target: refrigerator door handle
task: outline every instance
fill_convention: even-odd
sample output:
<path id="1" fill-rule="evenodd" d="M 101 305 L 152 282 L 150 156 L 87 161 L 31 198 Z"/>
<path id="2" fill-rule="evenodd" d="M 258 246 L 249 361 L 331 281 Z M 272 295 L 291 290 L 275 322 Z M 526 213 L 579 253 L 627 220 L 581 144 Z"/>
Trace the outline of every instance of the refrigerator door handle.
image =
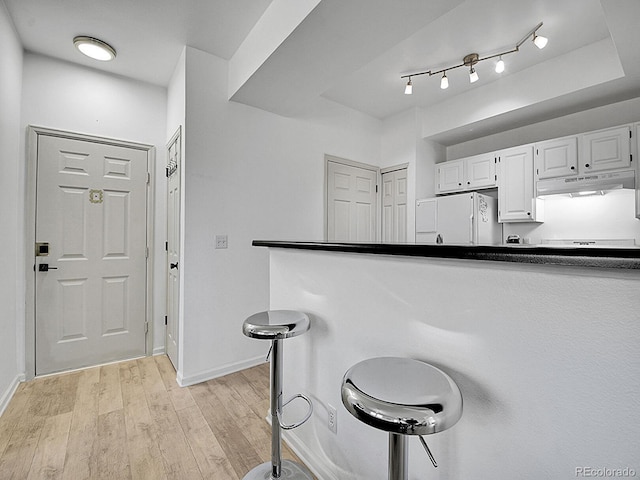
<path id="1" fill-rule="evenodd" d="M 469 237 L 471 245 L 476 243 L 476 239 L 474 237 L 474 230 L 473 226 L 474 222 L 474 216 L 472 212 L 469 217 Z"/>

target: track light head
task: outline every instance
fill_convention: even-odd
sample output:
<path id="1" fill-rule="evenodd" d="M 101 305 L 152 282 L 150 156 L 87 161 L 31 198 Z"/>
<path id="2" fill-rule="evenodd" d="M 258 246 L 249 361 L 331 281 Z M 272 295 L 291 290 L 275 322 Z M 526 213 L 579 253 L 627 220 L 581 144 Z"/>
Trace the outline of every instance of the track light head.
<path id="1" fill-rule="evenodd" d="M 536 35 L 534 31 L 533 37 L 533 41 L 536 46 L 540 49 L 542 49 L 546 46 L 548 42 L 548 38 L 543 36 Z"/>
<path id="2" fill-rule="evenodd" d="M 409 77 L 409 79 L 406 85 L 404 93 L 406 94 L 404 95 L 411 95 L 412 93 L 412 86 L 411 77 Z"/>
<path id="3" fill-rule="evenodd" d="M 444 72 L 441 81 L 440 88 L 443 89 L 443 90 L 448 88 L 449 84 L 448 77 L 446 76 L 446 72 Z"/>
<path id="4" fill-rule="evenodd" d="M 505 65 L 501 55 L 500 57 L 497 63 L 496 62 L 495 71 L 497 73 L 503 73 L 505 69 Z"/>
<path id="5" fill-rule="evenodd" d="M 477 73 L 473 67 L 472 68 L 471 66 L 469 75 L 470 83 L 475 83 L 477 80 L 478 82 L 479 77 Z"/>

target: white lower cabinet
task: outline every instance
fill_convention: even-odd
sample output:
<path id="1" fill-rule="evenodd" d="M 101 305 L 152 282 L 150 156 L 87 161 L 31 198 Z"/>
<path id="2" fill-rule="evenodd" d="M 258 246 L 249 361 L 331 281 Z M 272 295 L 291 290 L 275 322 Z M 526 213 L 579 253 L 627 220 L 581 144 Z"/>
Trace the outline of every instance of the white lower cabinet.
<path id="1" fill-rule="evenodd" d="M 543 222 L 543 201 L 536 199 L 534 191 L 534 168 L 533 145 L 525 145 L 503 150 L 497 153 L 498 163 L 498 222 Z"/>

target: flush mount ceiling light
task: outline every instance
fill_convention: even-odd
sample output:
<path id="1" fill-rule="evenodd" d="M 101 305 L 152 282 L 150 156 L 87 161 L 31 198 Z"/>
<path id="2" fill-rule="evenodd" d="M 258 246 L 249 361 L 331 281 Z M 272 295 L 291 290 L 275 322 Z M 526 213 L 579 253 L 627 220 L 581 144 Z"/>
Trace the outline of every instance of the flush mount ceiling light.
<path id="1" fill-rule="evenodd" d="M 412 90 L 411 77 L 415 76 L 426 75 L 430 76 L 443 74 L 441 81 L 441 88 L 446 89 L 449 85 L 448 79 L 445 72 L 462 67 L 469 67 L 469 77 L 470 83 L 475 83 L 479 78 L 474 66 L 478 63 L 482 61 L 495 58 L 499 58 L 494 70 L 498 73 L 502 73 L 505 69 L 505 64 L 502 57 L 512 53 L 518 52 L 521 46 L 530 38 L 536 46 L 540 49 L 544 48 L 549 40 L 545 37 L 537 35 L 537 31 L 543 26 L 543 22 L 540 23 L 530 31 L 512 48 L 490 56 L 481 57 L 476 53 L 472 53 L 465 56 L 462 63 L 440 69 L 436 71 L 428 70 L 400 76 L 403 80 L 408 77 L 409 81 L 405 90 L 405 94 L 412 94 Z"/>
<path id="2" fill-rule="evenodd" d="M 87 36 L 76 36 L 73 40 L 74 45 L 80 52 L 89 57 L 101 61 L 109 61 L 115 59 L 116 55 L 115 49 L 105 42 L 95 38 Z"/>

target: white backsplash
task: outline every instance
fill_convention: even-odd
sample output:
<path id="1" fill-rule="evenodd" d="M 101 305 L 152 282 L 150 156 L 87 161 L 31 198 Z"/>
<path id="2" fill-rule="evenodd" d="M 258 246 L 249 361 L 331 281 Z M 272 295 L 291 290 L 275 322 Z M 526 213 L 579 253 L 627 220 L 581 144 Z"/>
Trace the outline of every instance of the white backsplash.
<path id="1" fill-rule="evenodd" d="M 635 218 L 635 193 L 632 189 L 606 192 L 603 196 L 592 196 L 577 198 L 572 198 L 567 195 L 556 195 L 545 199 L 544 214 L 545 221 L 541 224 L 525 223 L 504 223 L 504 233 L 505 240 L 508 235 L 519 235 L 523 243 L 539 244 L 544 239 L 635 239 L 635 243 L 640 246 L 640 219 Z"/>

